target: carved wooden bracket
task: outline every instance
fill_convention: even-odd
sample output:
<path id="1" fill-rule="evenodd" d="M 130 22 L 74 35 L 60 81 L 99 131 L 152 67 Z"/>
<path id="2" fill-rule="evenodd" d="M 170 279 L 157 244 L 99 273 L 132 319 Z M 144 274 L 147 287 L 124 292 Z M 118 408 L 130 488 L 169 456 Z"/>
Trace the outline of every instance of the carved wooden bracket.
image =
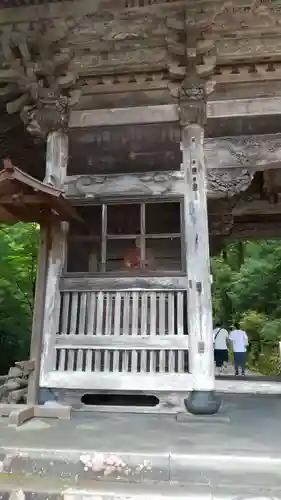
<path id="1" fill-rule="evenodd" d="M 170 76 L 171 82 L 169 86 L 172 96 L 177 97 L 198 98 L 198 91 L 194 92 L 195 88 L 202 87 L 208 79 L 209 80 L 214 71 L 216 63 L 216 46 L 214 40 L 207 40 L 203 37 L 201 26 L 194 22 L 190 18 L 190 10 L 189 7 L 179 12 L 173 17 L 168 17 L 166 22 L 168 34 L 165 39 L 166 43 L 168 58 L 168 69 Z"/>
<path id="2" fill-rule="evenodd" d="M 255 172 L 244 169 L 234 168 L 232 169 L 212 169 L 208 170 L 207 179 L 208 177 L 208 190 L 211 192 L 221 194 L 225 193 L 228 197 L 234 196 L 242 192 L 246 191 L 249 187 L 254 177 Z"/>
<path id="3" fill-rule="evenodd" d="M 71 66 L 73 54 L 71 50 L 62 49 L 61 44 L 67 37 L 71 27 L 60 23 L 57 29 L 44 30 L 38 23 L 35 31 L 18 34 L 10 33 L 3 35 L 1 41 L 3 57 L 5 61 L 5 69 L 0 70 L 0 81 L 7 84 L 5 93 L 16 97 L 8 102 L 7 111 L 10 115 L 19 111 L 29 133 L 43 138 L 49 130 L 56 130 L 67 126 L 69 106 L 75 104 L 80 97 L 80 92 L 77 86 L 77 75 Z"/>

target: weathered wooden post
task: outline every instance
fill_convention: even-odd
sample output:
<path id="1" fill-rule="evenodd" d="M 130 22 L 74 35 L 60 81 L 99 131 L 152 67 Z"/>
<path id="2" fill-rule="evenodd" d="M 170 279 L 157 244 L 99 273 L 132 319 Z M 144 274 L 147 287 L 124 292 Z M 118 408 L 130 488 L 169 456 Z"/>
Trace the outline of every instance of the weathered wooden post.
<path id="1" fill-rule="evenodd" d="M 63 189 L 64 183 L 66 176 L 67 171 L 68 153 L 68 136 L 66 132 L 62 129 L 60 130 L 55 130 L 48 133 L 47 137 L 46 160 L 46 168 L 44 182 L 60 189 Z"/>
<path id="2" fill-rule="evenodd" d="M 42 226 L 39 247 L 38 270 L 36 287 L 35 302 L 30 357 L 35 360 L 35 370 L 30 380 L 28 394 L 28 404 L 38 404 L 39 394 L 39 374 L 44 372 L 45 368 L 52 365 L 54 353 L 52 351 L 51 346 L 55 336 L 58 325 L 58 321 L 59 309 L 58 305 L 60 300 L 59 285 L 59 280 L 64 262 L 64 258 L 66 234 L 66 223 L 50 219 L 49 225 Z M 68 155 L 68 137 L 66 131 L 62 129 L 50 131 L 47 135 L 46 160 L 46 167 L 44 183 L 49 184 L 57 188 L 62 189 L 66 175 Z"/>
<path id="3" fill-rule="evenodd" d="M 186 253 L 188 320 L 189 346 L 189 360 L 192 377 L 193 390 L 185 401 L 186 409 L 195 414 L 212 414 L 218 411 L 220 404 L 220 400 L 215 394 L 215 382 L 213 348 L 213 336 L 211 288 L 207 202 L 206 170 L 203 147 L 204 137 L 205 99 L 205 89 L 198 87 L 193 87 L 185 90 L 184 98 L 180 100 L 180 116 L 182 131 L 182 149 L 183 161 L 182 166 L 185 178 L 186 188 L 184 199 L 184 210 Z"/>
<path id="4" fill-rule="evenodd" d="M 32 333 L 30 354 L 30 358 L 35 361 L 35 368 L 33 373 L 30 378 L 29 383 L 27 400 L 28 404 L 38 404 L 39 396 L 39 381 L 40 371 L 43 363 L 46 363 L 46 352 L 49 351 L 48 345 L 55 333 L 50 333 L 55 331 L 57 320 L 57 304 L 59 300 L 59 291 L 58 284 L 63 263 L 65 234 L 65 224 L 58 221 L 55 222 L 50 220 L 50 225 L 41 226 L 40 233 L 38 263 Z M 62 129 L 51 131 L 47 134 L 46 161 L 46 166 L 44 183 L 52 185 L 54 187 L 62 189 L 66 174 L 68 154 L 68 138 L 67 133 Z M 47 334 L 45 340 L 44 333 Z"/>
<path id="5" fill-rule="evenodd" d="M 66 243 L 67 223 L 58 221 L 51 221 L 50 230 L 50 249 L 48 257 L 48 266 L 46 282 L 46 292 L 44 316 L 43 329 L 43 348 L 41 362 L 41 379 L 44 379 L 44 375 L 47 371 L 51 371 L 54 367 L 55 352 L 53 348 L 58 327 L 60 307 L 59 308 L 60 299 L 59 282 L 64 264 Z M 68 139 L 67 132 L 62 129 L 49 132 L 47 139 L 46 164 L 46 173 L 44 182 L 49 183 L 58 188 L 63 188 L 67 170 L 68 152 Z"/>

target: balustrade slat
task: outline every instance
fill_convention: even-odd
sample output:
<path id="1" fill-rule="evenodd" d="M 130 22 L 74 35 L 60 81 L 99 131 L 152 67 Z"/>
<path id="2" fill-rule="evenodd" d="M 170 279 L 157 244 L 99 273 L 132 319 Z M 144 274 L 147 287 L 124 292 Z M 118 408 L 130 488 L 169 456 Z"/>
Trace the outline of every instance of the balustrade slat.
<path id="1" fill-rule="evenodd" d="M 129 335 L 130 319 L 130 294 L 129 292 L 125 292 L 124 294 L 123 309 L 123 335 Z"/>
<path id="2" fill-rule="evenodd" d="M 96 335 L 102 335 L 103 322 L 104 314 L 104 293 L 102 292 L 98 292 L 97 299 L 97 308 L 96 327 Z"/>
<path id="3" fill-rule="evenodd" d="M 94 367 L 94 371 L 97 372 L 101 371 L 101 352 L 98 350 L 96 350 L 95 353 L 94 364 L 95 362 Z"/>
<path id="4" fill-rule="evenodd" d="M 80 301 L 79 320 L 79 328 L 78 330 L 79 334 L 84 335 L 85 333 L 86 318 L 87 306 L 87 293 L 83 293 L 85 292 L 81 293 Z"/>
<path id="5" fill-rule="evenodd" d="M 118 372 L 119 370 L 119 354 L 120 354 L 118 350 L 117 350 L 113 352 L 113 372 Z"/>
<path id="6" fill-rule="evenodd" d="M 156 292 L 151 292 L 150 295 L 150 335 L 155 335 L 156 333 L 156 326 L 157 310 Z"/>
<path id="7" fill-rule="evenodd" d="M 112 319 L 111 321 L 112 315 L 112 294 L 108 292 L 108 293 L 105 294 L 105 327 L 104 334 L 107 335 L 111 335 Z"/>
<path id="8" fill-rule="evenodd" d="M 145 292 L 144 291 L 141 295 L 141 309 L 140 313 L 141 317 L 141 335 L 146 335 L 147 333 L 147 328 L 148 314 L 148 310 L 147 306 L 148 302 L 148 294 Z"/>
<path id="9" fill-rule="evenodd" d="M 58 370 L 62 372 L 65 371 L 66 354 L 66 350 L 64 349 L 60 349 L 59 354 L 59 365 Z"/>
<path id="10" fill-rule="evenodd" d="M 62 296 L 62 313 L 61 330 L 60 334 L 67 334 L 69 333 L 68 328 L 69 312 L 70 298 L 70 294 L 69 292 L 65 292 Z"/>
<path id="11" fill-rule="evenodd" d="M 76 372 L 77 371 L 82 371 L 83 369 L 83 351 L 82 349 L 78 349 L 77 358 Z"/>
<path id="12" fill-rule="evenodd" d="M 129 368 L 129 352 L 126 350 L 122 352 L 122 372 L 128 372 Z"/>
<path id="13" fill-rule="evenodd" d="M 159 355 L 159 371 L 160 373 L 164 373 L 165 372 L 166 360 L 166 354 L 164 350 L 160 350 Z"/>
<path id="14" fill-rule="evenodd" d="M 103 360 L 103 371 L 108 372 L 110 371 L 110 360 L 109 351 L 107 350 L 104 351 Z"/>
<path id="15" fill-rule="evenodd" d="M 68 351 L 67 369 L 67 371 L 73 371 L 74 369 L 74 349 L 73 351 L 72 349 Z"/>
<path id="16" fill-rule="evenodd" d="M 184 324 L 183 319 L 184 315 L 183 314 L 183 292 L 178 292 L 177 295 L 177 331 L 178 335 L 183 335 L 184 333 Z"/>
<path id="17" fill-rule="evenodd" d="M 77 333 L 77 329 L 78 309 L 78 294 L 77 292 L 73 292 L 72 294 L 71 309 L 71 313 L 70 330 L 70 334 L 74 335 Z"/>
<path id="18" fill-rule="evenodd" d="M 184 351 L 179 350 L 178 353 L 178 373 L 183 373 L 184 371 Z"/>
<path id="19" fill-rule="evenodd" d="M 131 331 L 131 335 L 137 335 L 138 333 L 139 313 L 139 293 L 137 292 L 133 292 L 132 295 L 132 318 Z"/>
<path id="20" fill-rule="evenodd" d="M 174 294 L 172 293 L 168 293 L 168 335 L 174 335 L 175 321 L 175 305 Z"/>
<path id="21" fill-rule="evenodd" d="M 93 335 L 95 330 L 95 322 L 96 302 L 96 294 L 95 292 L 91 292 L 89 293 L 88 294 L 88 299 L 87 304 L 88 302 L 87 313 L 87 324 L 86 331 L 88 335 Z"/>
<path id="22" fill-rule="evenodd" d="M 135 350 L 133 350 L 131 356 L 131 372 L 137 373 L 135 372 L 137 372 L 137 364 L 138 360 L 137 351 Z"/>
<path id="23" fill-rule="evenodd" d="M 121 294 L 120 292 L 116 292 L 115 296 L 114 311 L 114 335 L 119 336 L 120 334 L 121 314 L 122 314 L 121 305 Z"/>
<path id="24" fill-rule="evenodd" d="M 175 371 L 175 352 L 171 350 L 171 351 L 168 352 L 168 367 L 169 373 L 174 373 Z"/>
<path id="25" fill-rule="evenodd" d="M 144 351 L 141 351 L 141 355 L 140 368 L 142 373 L 146 373 L 147 371 L 147 353 L 144 349 Z"/>
<path id="26" fill-rule="evenodd" d="M 154 351 L 150 351 L 149 368 L 149 372 L 153 373 L 156 372 L 156 352 Z"/>
<path id="27" fill-rule="evenodd" d="M 159 327 L 158 334 L 160 335 L 164 335 L 166 332 L 166 294 L 163 293 L 159 295 L 159 300 L 158 298 L 159 304 L 159 311 L 158 315 L 159 319 Z"/>
<path id="28" fill-rule="evenodd" d="M 92 372 L 92 367 L 93 351 L 91 350 L 87 350 L 86 355 L 86 371 L 88 372 Z"/>

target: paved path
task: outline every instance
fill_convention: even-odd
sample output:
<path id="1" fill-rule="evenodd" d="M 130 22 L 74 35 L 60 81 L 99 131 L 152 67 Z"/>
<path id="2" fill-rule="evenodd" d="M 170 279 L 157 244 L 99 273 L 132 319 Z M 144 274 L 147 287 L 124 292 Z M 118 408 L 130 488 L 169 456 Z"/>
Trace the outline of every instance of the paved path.
<path id="1" fill-rule="evenodd" d="M 223 369 L 222 375 L 224 375 L 231 376 L 231 375 L 235 376 L 234 373 L 234 368 L 233 364 L 229 363 L 228 363 L 227 367 Z M 251 371 L 247 369 L 246 370 L 246 375 L 249 376 L 263 376 L 262 374 L 256 371 Z"/>
<path id="2" fill-rule="evenodd" d="M 76 492 L 72 497 L 65 493 L 59 497 L 65 500 L 88 500 L 81 492 L 95 489 L 96 493 L 91 493 L 91 499 L 108 500 L 112 498 L 139 500 L 171 498 L 205 499 L 224 498 L 281 498 L 281 435 L 280 431 L 281 399 L 273 396 L 223 395 L 223 402 L 219 414 L 211 417 L 195 417 L 186 413 L 179 415 L 163 415 L 75 412 L 71 421 L 35 419 L 16 429 L 9 427 L 7 419 L 0 418 L 0 499 L 8 500 L 9 496 L 1 494 L 19 486 L 22 491 L 38 488 L 43 490 L 45 484 L 54 491 L 65 491 L 72 487 Z M 29 500 L 20 494 L 10 500 Z M 149 492 L 139 489 L 149 483 Z M 183 488 L 181 496 L 178 486 Z"/>

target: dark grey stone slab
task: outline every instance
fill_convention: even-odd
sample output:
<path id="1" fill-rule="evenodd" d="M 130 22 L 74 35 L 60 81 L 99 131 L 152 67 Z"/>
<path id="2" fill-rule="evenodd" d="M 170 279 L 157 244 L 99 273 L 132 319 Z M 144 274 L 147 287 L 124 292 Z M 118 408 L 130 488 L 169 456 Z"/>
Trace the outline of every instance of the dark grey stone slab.
<path id="1" fill-rule="evenodd" d="M 176 421 L 180 423 L 203 423 L 204 425 L 215 424 L 213 423 L 219 424 L 230 423 L 230 417 L 229 415 L 220 413 L 221 414 L 207 415 L 194 415 L 187 412 L 181 412 L 176 415 Z"/>

